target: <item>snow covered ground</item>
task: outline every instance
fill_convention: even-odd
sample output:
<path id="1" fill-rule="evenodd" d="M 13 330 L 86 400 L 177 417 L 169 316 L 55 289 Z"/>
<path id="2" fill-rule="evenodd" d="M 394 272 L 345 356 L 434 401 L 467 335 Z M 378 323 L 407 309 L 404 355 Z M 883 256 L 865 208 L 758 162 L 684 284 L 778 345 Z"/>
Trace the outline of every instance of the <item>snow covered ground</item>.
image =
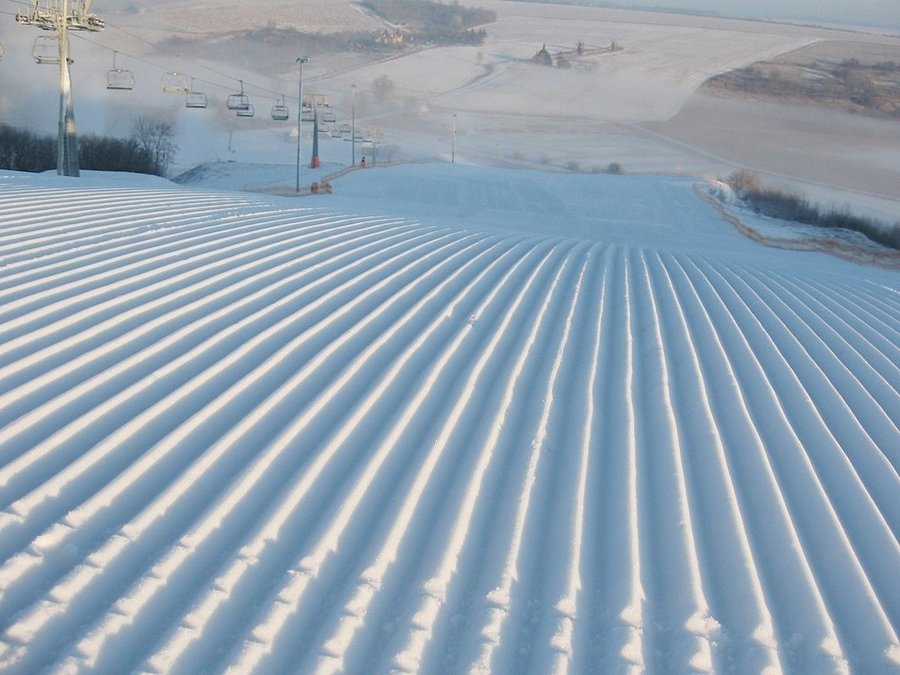
<path id="1" fill-rule="evenodd" d="M 333 196 L 295 198 L 228 192 L 211 171 L 201 188 L 130 176 L 87 175 L 78 180 L 4 173 L 0 181 L 0 666 L 4 672 L 577 672 L 896 673 L 900 668 L 900 275 L 817 254 L 768 249 L 742 237 L 681 178 L 555 174 L 421 164 L 353 172 L 335 181 Z"/>
<path id="2" fill-rule="evenodd" d="M 360 68 L 349 60 L 309 63 L 306 89 L 330 94 L 341 118 L 349 118 L 353 83 L 359 126 L 383 131 L 378 163 L 397 156 L 420 162 L 350 172 L 333 181 L 334 195 L 285 198 L 295 182 L 293 126 L 265 119 L 278 91 L 295 92 L 294 53 L 286 54 L 284 72 L 256 70 L 250 53 L 235 63 L 170 61 L 139 38 L 275 24 L 330 30 L 374 25 L 349 3 L 135 2 L 110 13 L 107 32 L 74 41 L 76 108 L 80 131 L 126 135 L 137 113 L 174 121 L 179 135 L 175 173 L 198 166 L 181 186 L 148 177 L 88 173 L 77 180 L 0 172 L 0 669 L 4 672 L 532 672 L 900 673 L 900 277 L 897 270 L 859 266 L 824 254 L 763 247 L 744 237 L 680 175 L 581 175 L 618 161 L 631 173 L 727 173 L 743 162 L 808 190 L 815 199 L 897 215 L 898 137 L 888 125 L 767 110 L 699 103 L 691 93 L 711 74 L 844 33 L 807 27 L 486 0 L 501 15 L 484 46 L 434 49 Z M 2 121 L 55 130 L 55 71 L 30 64 L 31 30 L 4 30 Z M 589 57 L 568 72 L 524 63 L 544 41 L 556 50 L 583 40 L 594 46 L 620 41 L 623 51 Z M 212 99 L 208 111 L 184 110 L 182 98 L 158 91 L 164 68 L 196 75 Z M 322 169 L 301 169 L 303 189 L 350 164 L 351 144 L 322 137 Z M 258 110 L 252 121 L 225 116 L 223 97 L 244 77 Z M 139 81 L 133 93 L 104 89 L 113 48 Z M 751 222 L 765 237 L 806 241 L 807 232 Z M 378 102 L 369 87 L 383 73 L 395 82 L 394 97 Z M 451 155 L 451 119 L 456 123 L 455 165 L 440 162 Z"/>

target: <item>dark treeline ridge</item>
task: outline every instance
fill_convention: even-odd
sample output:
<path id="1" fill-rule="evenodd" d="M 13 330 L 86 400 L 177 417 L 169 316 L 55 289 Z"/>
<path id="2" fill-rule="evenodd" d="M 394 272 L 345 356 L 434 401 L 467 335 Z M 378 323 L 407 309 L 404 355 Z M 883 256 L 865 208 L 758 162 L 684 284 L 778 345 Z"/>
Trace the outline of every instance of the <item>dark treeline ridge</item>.
<path id="1" fill-rule="evenodd" d="M 762 185 L 759 175 L 750 170 L 740 170 L 730 176 L 727 182 L 742 200 L 757 213 L 773 218 L 827 228 L 840 228 L 862 233 L 872 241 L 896 250 L 900 250 L 900 221 L 892 227 L 876 220 L 852 214 L 848 209 L 832 209 L 824 210 L 800 196 Z"/>
<path id="2" fill-rule="evenodd" d="M 250 68 L 264 68 L 276 71 L 284 66 L 286 49 L 294 50 L 298 44 L 302 44 L 304 53 L 315 56 L 346 52 L 358 52 L 390 55 L 417 44 L 480 44 L 488 34 L 483 30 L 467 30 L 439 37 L 426 38 L 422 33 L 400 34 L 401 39 L 395 40 L 394 35 L 387 32 L 345 31 L 330 33 L 304 33 L 292 27 L 280 27 L 269 25 L 261 28 L 233 32 L 219 37 L 213 41 L 205 41 L 192 37 L 174 36 L 166 38 L 159 43 L 162 48 L 179 53 L 183 56 L 223 59 Z"/>
<path id="3" fill-rule="evenodd" d="M 781 63 L 777 62 L 759 63 L 715 76 L 706 82 L 708 86 L 739 92 L 743 95 L 753 95 L 791 101 L 823 103 L 830 106 L 881 117 L 900 119 L 900 64 L 894 61 L 865 64 L 854 58 L 837 63 L 817 61 L 813 63 Z"/>
<path id="4" fill-rule="evenodd" d="M 496 13 L 492 10 L 462 6 L 455 2 L 448 4 L 426 0 L 364 0 L 361 5 L 394 24 L 405 24 L 412 28 L 417 40 L 426 42 L 449 43 L 480 43 L 486 35 L 486 31 L 473 28 L 496 21 Z"/>
<path id="5" fill-rule="evenodd" d="M 182 35 L 166 37 L 159 44 L 164 49 L 193 57 L 225 59 L 240 65 L 277 69 L 283 67 L 285 50 L 292 50 L 302 43 L 305 54 L 318 55 L 350 51 L 370 53 L 395 53 L 412 46 L 433 45 L 481 44 L 487 36 L 487 30 L 475 27 L 496 21 L 496 13 L 490 10 L 464 7 L 457 3 L 445 4 L 428 0 L 365 0 L 361 5 L 391 23 L 404 26 L 403 30 L 389 31 L 342 31 L 331 33 L 311 33 L 299 31 L 292 27 L 280 27 L 272 20 L 265 26 L 218 35 L 214 40 Z"/>
<path id="6" fill-rule="evenodd" d="M 396 47 L 380 39 L 378 34 L 361 31 L 344 31 L 326 34 L 301 32 L 292 27 L 279 27 L 269 25 L 261 28 L 237 31 L 218 37 L 213 42 L 194 37 L 174 36 L 163 39 L 159 44 L 164 49 L 193 57 L 225 59 L 247 67 L 253 66 L 274 69 L 283 68 L 285 61 L 285 49 L 295 50 L 298 43 L 302 45 L 304 54 L 317 55 L 351 51 L 360 52 L 391 53 L 396 51 Z"/>
<path id="7" fill-rule="evenodd" d="M 87 170 L 120 171 L 160 175 L 160 168 L 154 162 L 150 152 L 141 146 L 137 140 L 89 135 L 80 135 L 78 139 L 80 168 Z M 39 172 L 55 169 L 57 165 L 57 136 L 45 135 L 0 123 L 0 168 L 30 172 Z"/>

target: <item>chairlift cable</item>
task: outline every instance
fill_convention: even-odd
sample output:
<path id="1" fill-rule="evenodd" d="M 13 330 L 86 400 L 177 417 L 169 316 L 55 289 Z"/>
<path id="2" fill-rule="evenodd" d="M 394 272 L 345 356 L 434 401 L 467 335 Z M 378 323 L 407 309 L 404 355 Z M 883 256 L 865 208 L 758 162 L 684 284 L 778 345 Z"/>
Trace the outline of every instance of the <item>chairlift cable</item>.
<path id="1" fill-rule="evenodd" d="M 192 67 L 191 72 L 201 69 L 213 73 L 229 80 L 237 82 L 243 87 L 270 95 L 276 99 L 281 98 L 284 105 L 286 96 L 280 92 L 258 84 L 251 80 L 245 80 L 204 64 L 186 58 L 175 52 L 169 50 L 117 25 L 107 22 L 104 27 L 114 29 L 129 37 L 145 44 L 157 51 L 167 54 L 187 63 Z M 74 32 L 68 37 L 82 40 L 97 47 L 112 51 L 114 60 L 117 53 L 161 71 L 165 73 L 174 71 L 156 62 L 120 49 L 116 49 L 100 43 L 79 32 Z M 231 92 L 235 91 L 233 85 L 223 83 L 215 80 L 192 76 L 190 79 L 208 86 Z M 12 4 L 24 7 L 31 7 L 33 3 L 22 0 L 6 0 Z M 16 17 L 16 13 L 0 10 L 0 14 Z M 302 110 L 302 101 L 297 100 L 297 104 Z M 293 101 L 295 97 L 288 97 Z M 176 34 L 179 31 L 170 31 Z"/>
<path id="2" fill-rule="evenodd" d="M 158 50 L 169 54 L 195 67 L 203 69 L 239 83 L 243 81 L 245 86 L 250 89 L 274 96 L 280 96 L 280 92 L 262 86 L 241 78 L 235 77 L 213 68 L 197 63 L 192 60 L 182 57 L 176 53 L 160 48 L 152 43 L 112 24 L 106 23 L 107 28 L 111 27 L 139 40 Z M 173 72 L 171 69 L 158 63 L 119 49 L 115 50 L 108 46 L 95 41 L 82 34 L 71 35 L 103 49 L 114 51 L 164 72 Z M 232 92 L 235 88 L 230 84 L 222 84 L 221 82 L 192 76 L 198 82 Z"/>
<path id="3" fill-rule="evenodd" d="M 72 37 L 85 41 L 102 49 L 113 51 L 165 73 L 173 71 L 167 67 L 162 65 L 158 62 L 134 55 L 126 51 L 119 49 L 114 49 L 89 38 L 81 34 L 73 34 Z M 191 76 L 191 78 L 197 82 L 227 91 L 233 91 L 234 87 L 230 84 L 224 84 L 220 82 L 199 77 Z M 244 81 L 244 84 L 251 86 L 255 89 L 274 94 L 277 93 L 267 89 Z M 227 75 L 222 75 L 240 83 L 240 78 L 232 78 Z M 199 65 L 192 62 L 188 61 L 192 65 Z"/>
<path id="4" fill-rule="evenodd" d="M 130 31 L 112 23 L 106 22 L 105 27 L 114 29 L 153 48 L 154 50 L 165 53 L 188 63 L 193 67 L 202 69 L 233 81 L 242 82 L 250 89 L 277 97 L 282 96 L 280 92 L 255 83 L 251 80 L 244 80 L 212 67 L 198 63 L 190 59 L 186 59 L 176 52 L 164 48 Z M 134 55 L 120 49 L 114 49 L 90 39 L 79 33 L 74 33 L 69 36 L 80 39 L 101 48 L 116 52 L 164 72 L 173 72 L 169 68 L 162 66 L 158 63 Z M 192 77 L 197 81 L 207 85 L 229 91 L 233 91 L 233 86 L 198 77 Z M 12 4 L 30 8 L 33 3 L 22 0 L 6 0 Z M 0 10 L 0 13 L 12 16 L 17 14 Z M 170 31 L 176 35 L 179 31 Z M 302 105 L 302 102 L 298 101 L 298 105 Z"/>
<path id="5" fill-rule="evenodd" d="M 155 50 L 166 53 L 178 59 L 183 60 L 193 65 L 225 78 L 239 82 L 241 78 L 236 77 L 212 67 L 200 64 L 188 59 L 177 53 L 160 46 L 145 39 L 125 29 L 113 24 L 107 23 L 107 27 L 111 27 L 121 32 L 154 48 Z M 267 88 L 260 85 L 255 84 L 245 79 L 244 83 L 256 90 L 277 96 L 279 92 Z M 216 83 L 196 78 L 199 81 L 216 86 L 223 86 Z M 169 31 L 176 34 L 179 31 Z M 222 88 L 231 89 L 227 86 Z"/>

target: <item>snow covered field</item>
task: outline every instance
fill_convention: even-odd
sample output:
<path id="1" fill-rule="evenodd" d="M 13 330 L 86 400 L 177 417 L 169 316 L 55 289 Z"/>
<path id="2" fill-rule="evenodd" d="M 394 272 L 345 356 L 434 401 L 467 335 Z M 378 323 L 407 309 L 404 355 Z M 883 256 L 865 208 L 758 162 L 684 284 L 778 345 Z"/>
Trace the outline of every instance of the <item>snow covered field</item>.
<path id="1" fill-rule="evenodd" d="M 686 178 L 602 176 L 569 176 L 425 164 L 355 172 L 335 182 L 335 195 L 294 199 L 178 187 L 156 179 L 92 174 L 77 180 L 3 173 L 0 187 L 0 669 L 11 673 L 56 672 L 655 672 L 897 673 L 900 668 L 900 276 L 816 254 L 766 249 L 742 237 L 695 193 Z"/>
<path id="2" fill-rule="evenodd" d="M 821 115 L 821 110 L 757 105 L 746 101 L 709 106 L 693 94 L 709 76 L 825 40 L 895 47 L 896 37 L 792 25 L 588 7 L 483 0 L 471 3 L 498 11 L 484 45 L 429 49 L 361 66 L 362 55 L 314 56 L 305 68 L 305 91 L 328 94 L 341 119 L 351 119 L 351 84 L 357 84 L 357 120 L 361 127 L 383 133 L 383 143 L 406 157 L 450 158 L 452 115 L 456 114 L 456 160 L 483 165 L 564 168 L 572 162 L 587 172 L 618 161 L 626 171 L 726 175 L 743 165 L 760 171 L 770 183 L 801 192 L 822 203 L 851 209 L 893 223 L 900 209 L 900 140 L 895 121 L 868 123 L 853 116 Z M 136 114 L 148 114 L 174 122 L 180 148 L 172 175 L 208 161 L 232 159 L 242 162 L 291 163 L 293 148 L 287 135 L 292 123 L 273 123 L 267 113 L 282 93 L 296 113 L 297 59 L 305 45 L 256 56 L 251 49 L 230 58 L 184 58 L 177 52 L 153 49 L 152 44 L 174 33 L 204 43 L 218 33 L 270 25 L 325 31 L 375 27 L 378 23 L 347 0 L 237 3 L 232 0 L 134 0 L 121 7 L 96 1 L 93 8 L 110 22 L 104 33 L 73 37 L 73 79 L 79 131 L 128 136 Z M 34 64 L 30 49 L 38 31 L 19 27 L 8 16 L 0 37 L 5 48 L 0 93 L 0 120 L 53 134 L 57 124 L 57 70 Z M 607 47 L 614 39 L 623 49 L 576 59 L 569 71 L 527 63 L 544 42 L 552 52 L 573 48 L 581 39 L 590 47 Z M 188 73 L 211 99 L 208 110 L 186 110 L 182 96 L 161 93 L 160 79 L 167 70 Z M 237 90 L 242 79 L 257 110 L 256 118 L 236 120 L 225 112 L 225 96 Z M 137 81 L 133 92 L 106 91 L 106 71 L 112 66 L 113 50 L 119 50 L 119 65 L 133 71 Z M 373 94 L 372 83 L 384 74 L 395 84 L 390 96 L 379 102 Z"/>
<path id="3" fill-rule="evenodd" d="M 122 7 L 110 2 L 94 5 L 95 10 L 109 13 L 112 21 L 147 30 L 204 34 L 231 31 L 240 28 L 258 28 L 274 23 L 280 26 L 290 26 L 302 31 L 331 33 L 341 31 L 376 30 L 382 27 L 382 22 L 369 16 L 356 4 L 347 0 L 330 0 L 323 2 L 316 0 L 255 0 L 251 3 L 228 0 L 152 0 L 133 0 Z"/>

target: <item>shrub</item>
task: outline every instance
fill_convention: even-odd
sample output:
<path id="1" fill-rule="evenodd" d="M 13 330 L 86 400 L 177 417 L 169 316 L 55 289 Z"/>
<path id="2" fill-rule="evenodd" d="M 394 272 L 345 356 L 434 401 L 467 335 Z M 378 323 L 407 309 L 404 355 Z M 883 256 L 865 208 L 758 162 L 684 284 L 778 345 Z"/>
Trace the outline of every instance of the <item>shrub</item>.
<path id="1" fill-rule="evenodd" d="M 874 219 L 851 214 L 847 208 L 823 211 L 816 205 L 809 202 L 806 198 L 780 190 L 763 186 L 759 174 L 745 168 L 732 174 L 726 181 L 743 201 L 755 212 L 769 217 L 826 228 L 839 228 L 855 231 L 863 234 L 875 242 L 894 249 L 900 249 L 900 222 L 891 227 Z"/>
<path id="2" fill-rule="evenodd" d="M 386 74 L 381 74 L 373 81 L 371 86 L 372 92 L 376 99 L 383 102 L 385 100 L 393 93 L 395 86 L 394 81 Z"/>
<path id="3" fill-rule="evenodd" d="M 760 176 L 757 172 L 745 168 L 734 172 L 730 175 L 726 181 L 739 196 L 743 196 L 746 192 L 758 192 L 762 190 L 762 184 Z"/>

